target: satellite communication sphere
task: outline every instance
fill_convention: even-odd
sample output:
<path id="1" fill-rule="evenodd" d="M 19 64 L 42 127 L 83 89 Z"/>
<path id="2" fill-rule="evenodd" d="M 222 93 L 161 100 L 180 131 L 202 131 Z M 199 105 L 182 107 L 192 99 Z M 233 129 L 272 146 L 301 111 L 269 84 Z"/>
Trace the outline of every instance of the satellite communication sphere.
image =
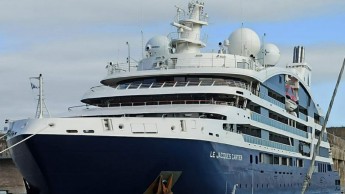
<path id="1" fill-rule="evenodd" d="M 152 38 L 146 43 L 145 50 L 151 55 L 149 56 L 154 56 L 161 55 L 161 56 L 169 53 L 171 49 L 170 46 L 170 40 L 165 36 L 156 36 Z"/>
<path id="2" fill-rule="evenodd" d="M 277 64 L 280 58 L 280 53 L 279 49 L 276 45 L 269 43 L 267 43 L 262 46 L 258 55 L 259 62 L 263 65 L 266 65 L 273 66 Z"/>
<path id="3" fill-rule="evenodd" d="M 240 28 L 236 30 L 229 36 L 229 42 L 230 44 L 228 48 L 229 48 L 229 53 L 232 54 L 246 56 L 252 56 L 250 55 L 257 56 L 260 49 L 260 41 L 259 37 L 256 32 L 248 28 Z"/>

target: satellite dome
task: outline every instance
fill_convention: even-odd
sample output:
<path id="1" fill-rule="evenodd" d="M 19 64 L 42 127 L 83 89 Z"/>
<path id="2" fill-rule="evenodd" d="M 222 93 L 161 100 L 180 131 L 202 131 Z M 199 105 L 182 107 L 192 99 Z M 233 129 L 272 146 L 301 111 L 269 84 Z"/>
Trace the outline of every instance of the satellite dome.
<path id="1" fill-rule="evenodd" d="M 276 45 L 269 43 L 267 43 L 262 46 L 258 55 L 259 62 L 263 65 L 273 66 L 277 64 L 280 58 L 280 53 L 279 49 Z"/>
<path id="2" fill-rule="evenodd" d="M 229 53 L 232 54 L 245 56 L 249 56 L 251 55 L 256 56 L 258 53 L 260 49 L 260 41 L 259 37 L 256 32 L 248 28 L 240 28 L 235 31 L 229 36 L 229 44 L 230 42 L 229 49 Z"/>
<path id="3" fill-rule="evenodd" d="M 170 52 L 171 48 L 170 47 L 170 40 L 165 36 L 156 36 L 152 38 L 146 43 L 145 50 L 152 56 L 156 55 L 155 56 L 159 55 L 162 56 Z"/>

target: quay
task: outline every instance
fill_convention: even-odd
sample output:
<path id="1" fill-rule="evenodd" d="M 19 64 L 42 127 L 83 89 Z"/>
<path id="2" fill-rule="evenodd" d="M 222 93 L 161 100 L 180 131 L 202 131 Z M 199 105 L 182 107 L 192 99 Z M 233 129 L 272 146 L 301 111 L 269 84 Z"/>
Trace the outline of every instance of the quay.
<path id="1" fill-rule="evenodd" d="M 4 152 L 6 153 L 0 154 L 0 193 L 5 193 L 22 194 L 26 193 L 25 187 L 23 181 L 23 179 L 21 175 L 15 166 L 14 162 L 12 160 L 9 152 Z M 7 148 L 6 143 L 4 139 L 0 139 L 0 150 L 3 150 Z M 5 134 L 0 133 L 0 137 L 1 137 Z"/>
<path id="2" fill-rule="evenodd" d="M 340 176 L 340 184 L 342 188 L 342 192 L 343 191 L 345 190 L 345 127 L 332 127 L 327 129 L 328 135 L 328 140 L 330 144 L 331 148 L 331 152 L 335 169 L 339 172 Z"/>

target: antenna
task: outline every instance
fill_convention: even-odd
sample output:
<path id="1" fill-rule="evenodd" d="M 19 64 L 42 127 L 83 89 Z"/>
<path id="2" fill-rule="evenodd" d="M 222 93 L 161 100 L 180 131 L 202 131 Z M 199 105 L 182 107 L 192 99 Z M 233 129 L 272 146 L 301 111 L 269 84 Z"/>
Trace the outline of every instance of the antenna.
<path id="1" fill-rule="evenodd" d="M 244 48 L 243 41 L 243 21 L 241 24 L 241 54 L 243 57 L 243 46 Z"/>
<path id="2" fill-rule="evenodd" d="M 242 28 L 243 26 L 244 17 L 243 10 L 243 1 L 240 1 L 240 9 L 241 7 L 240 12 L 240 20 L 242 20 Z"/>
<path id="3" fill-rule="evenodd" d="M 130 63 L 130 59 L 131 61 L 130 54 L 130 46 L 129 42 L 126 42 L 126 44 L 128 47 L 128 55 L 127 60 L 129 73 L 130 71 L 130 66 L 131 68 Z"/>
<path id="4" fill-rule="evenodd" d="M 264 49 L 260 52 L 263 52 L 263 62 L 264 68 L 266 68 L 265 59 L 265 55 L 266 57 L 267 52 L 265 48 L 265 40 L 266 34 L 265 32 L 262 38 L 262 47 Z"/>
<path id="5" fill-rule="evenodd" d="M 142 46 L 141 44 L 142 48 L 142 60 L 144 57 L 144 37 L 142 29 L 141 32 L 141 42 Z"/>

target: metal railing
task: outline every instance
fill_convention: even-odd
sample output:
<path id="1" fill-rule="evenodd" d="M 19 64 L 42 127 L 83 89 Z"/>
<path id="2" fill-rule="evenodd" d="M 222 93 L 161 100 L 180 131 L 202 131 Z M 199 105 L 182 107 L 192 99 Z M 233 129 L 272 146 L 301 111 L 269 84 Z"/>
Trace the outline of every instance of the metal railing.
<path id="1" fill-rule="evenodd" d="M 299 129 L 296 128 L 280 122 L 270 118 L 264 116 L 254 112 L 251 112 L 251 119 L 270 126 L 280 129 L 293 134 L 298 135 L 305 138 L 308 138 L 308 133 Z"/>
<path id="2" fill-rule="evenodd" d="M 265 94 L 261 93 L 259 93 L 259 97 L 279 107 L 285 109 L 285 104 Z"/>
<path id="3" fill-rule="evenodd" d="M 242 134 L 244 138 L 245 143 L 246 142 L 260 145 L 274 148 L 288 151 L 292 152 L 296 152 L 295 147 L 280 143 L 256 137 L 245 134 Z"/>
<path id="4" fill-rule="evenodd" d="M 89 109 L 91 107 L 96 107 L 94 108 L 101 107 L 126 107 L 145 106 L 150 106 L 154 105 L 158 106 L 163 105 L 167 105 L 186 104 L 197 104 L 201 105 L 203 104 L 220 105 L 231 106 L 239 108 L 244 108 L 241 106 L 236 106 L 234 102 L 219 101 L 211 100 L 173 100 L 169 101 L 155 101 L 135 102 L 131 102 L 113 103 L 109 102 L 108 104 L 95 104 L 91 106 L 89 105 L 82 105 L 69 107 L 68 110 L 69 111 L 79 108 Z"/>
<path id="5" fill-rule="evenodd" d="M 155 106 L 163 105 L 167 105 L 186 104 L 200 104 L 198 105 L 205 104 L 218 105 L 235 106 L 235 103 L 233 102 L 220 101 L 208 100 L 173 100 L 169 101 L 156 101 L 136 102 L 131 102 L 113 103 L 109 102 L 108 104 L 102 104 L 97 106 L 114 107 L 126 107 L 131 106 L 129 107 L 140 106 L 148 106 L 157 105 Z M 243 107 L 238 107 L 241 108 Z"/>
<path id="6" fill-rule="evenodd" d="M 258 64 L 248 59 L 234 55 L 217 53 L 213 53 L 211 54 L 198 54 L 194 57 L 174 58 L 167 58 L 162 61 L 162 59 L 154 61 L 152 65 L 155 63 L 160 61 L 173 64 L 169 68 L 175 69 L 188 68 L 235 68 L 253 70 L 258 71 L 263 70 L 257 66 Z M 106 66 L 109 75 L 121 73 L 129 71 L 128 63 L 118 63 L 116 64 L 110 64 Z M 134 71 L 141 70 L 137 68 L 140 62 L 132 62 L 136 65 L 131 65 L 131 70 Z M 179 35 L 173 33 L 168 35 L 170 39 L 176 39 Z M 201 37 L 201 41 L 206 42 L 207 40 L 207 36 L 203 36 L 205 37 Z M 199 40 L 200 36 L 197 36 L 192 38 L 198 40 Z M 157 70 L 162 68 L 155 68 L 153 66 L 151 70 Z M 185 33 L 184 36 L 188 36 Z"/>
<path id="7" fill-rule="evenodd" d="M 199 67 L 208 68 L 213 68 L 213 67 L 217 68 L 221 67 L 222 68 L 234 68 L 247 69 L 254 70 L 255 66 L 254 62 L 245 60 L 246 59 L 240 58 L 236 59 L 236 56 L 232 57 L 229 57 L 229 55 L 221 54 L 217 53 L 213 53 L 212 56 L 208 55 L 206 57 L 201 54 L 199 56 L 193 57 L 183 58 L 179 58 L 176 60 L 176 64 L 175 69 L 188 68 L 201 68 Z"/>
<path id="8" fill-rule="evenodd" d="M 126 89 L 134 89 L 155 88 L 159 88 L 174 87 L 178 87 L 199 86 L 226 86 L 237 87 L 245 89 L 250 91 L 250 89 L 249 85 L 240 81 L 231 80 L 227 81 L 208 81 L 190 82 L 192 81 L 184 82 L 161 82 L 141 83 L 131 83 L 121 84 L 117 85 L 115 89 L 117 90 Z M 94 91 L 92 90 L 97 90 L 98 87 L 103 87 L 101 86 L 95 86 L 97 87 L 93 87 L 89 90 Z"/>
<path id="9" fill-rule="evenodd" d="M 307 116 L 304 114 L 300 112 L 297 114 L 299 114 L 299 118 L 305 121 L 308 121 Z"/>

